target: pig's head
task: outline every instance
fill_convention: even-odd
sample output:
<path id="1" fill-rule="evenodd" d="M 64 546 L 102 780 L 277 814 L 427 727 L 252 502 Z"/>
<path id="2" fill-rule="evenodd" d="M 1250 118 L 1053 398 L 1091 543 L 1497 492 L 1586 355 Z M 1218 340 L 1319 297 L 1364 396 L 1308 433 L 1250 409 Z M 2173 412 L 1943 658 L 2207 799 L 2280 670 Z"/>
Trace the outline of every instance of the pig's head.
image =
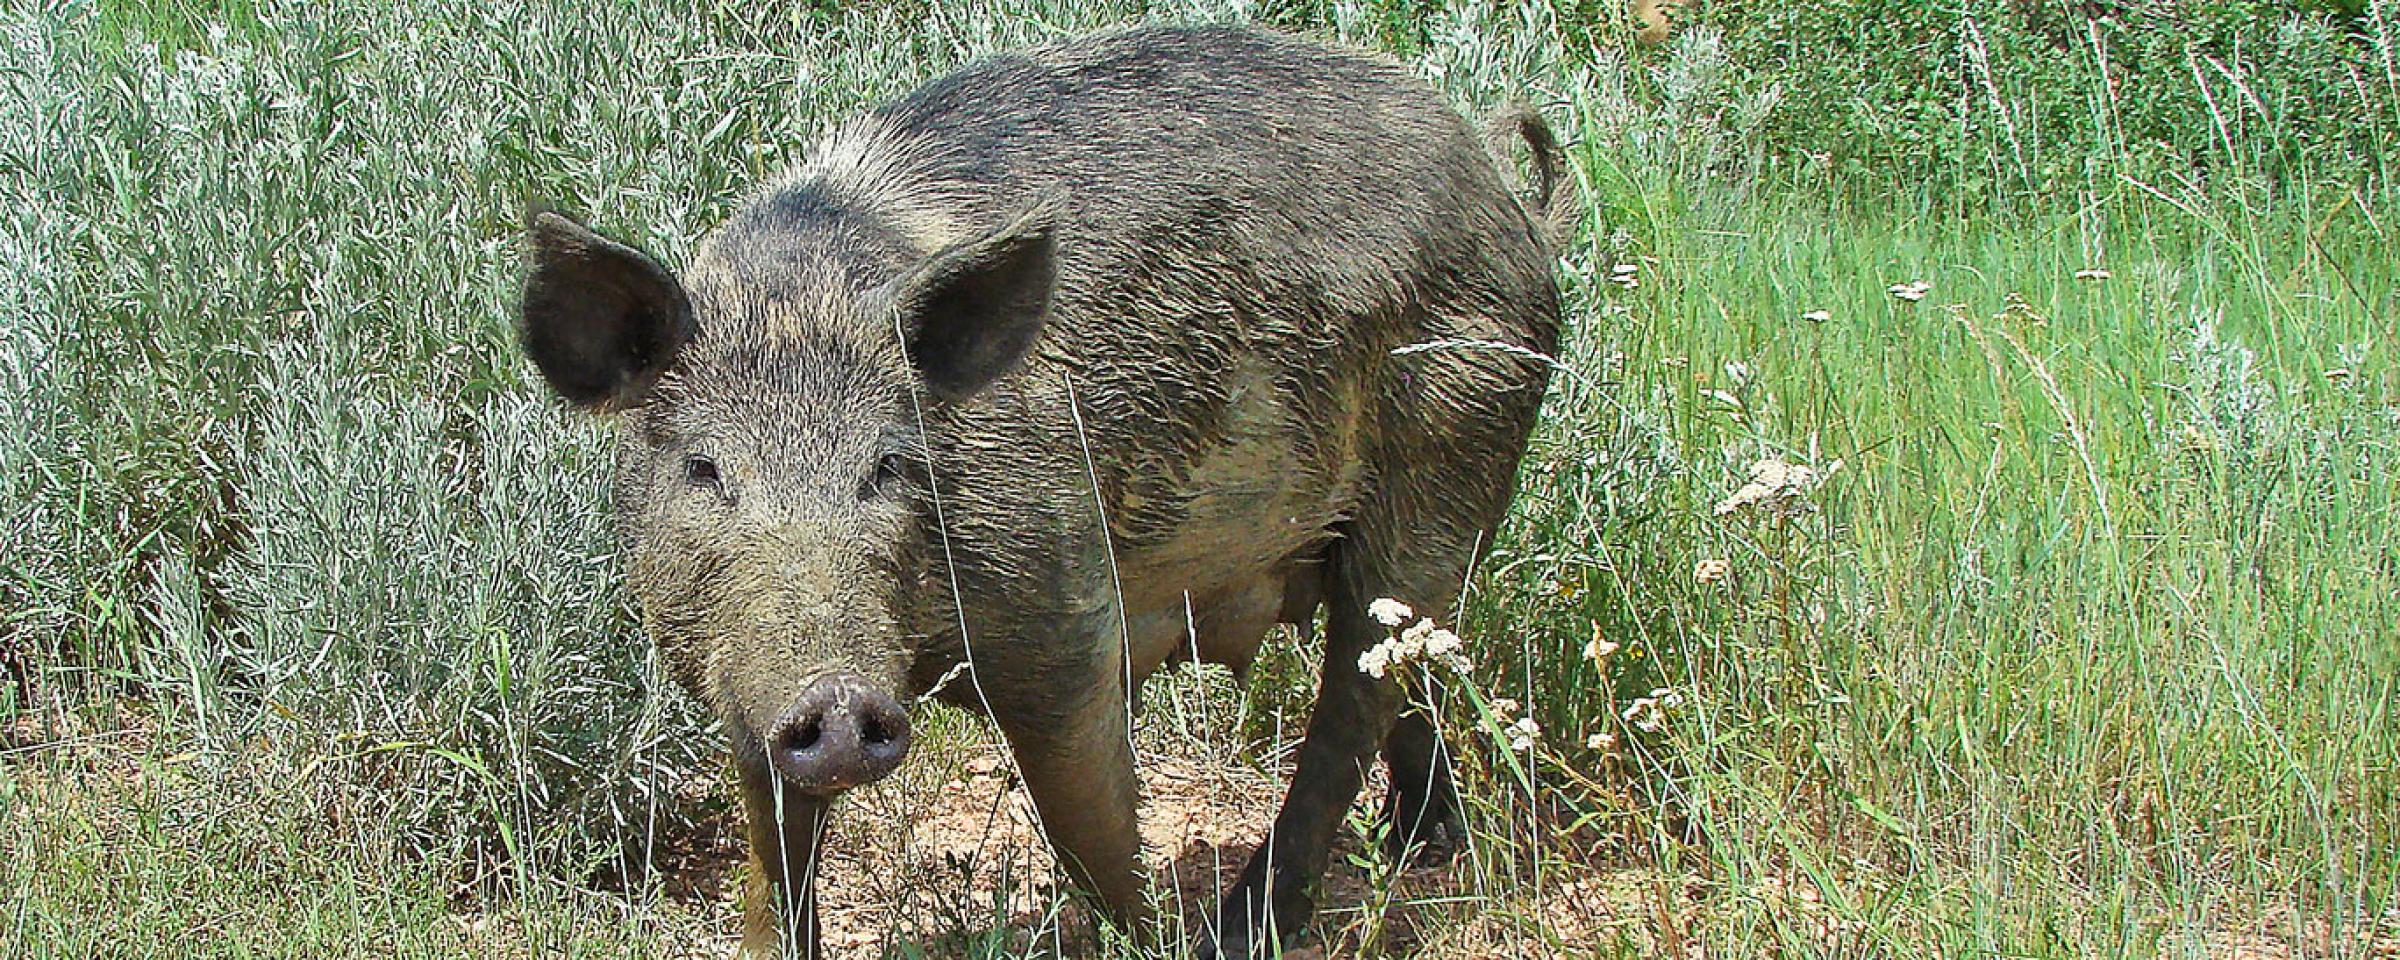
<path id="1" fill-rule="evenodd" d="M 938 550 L 921 416 L 972 396 L 1020 363 L 1039 335 L 1055 279 L 1048 218 L 1034 213 L 938 252 L 869 268 L 828 266 L 796 276 L 788 256 L 702 256 L 687 285 L 650 258 L 552 213 L 535 215 L 521 321 L 522 345 L 556 393 L 587 412 L 621 412 L 629 421 L 616 498 L 630 581 L 649 630 L 673 676 L 722 715 L 744 760 L 767 763 L 794 788 L 826 795 L 888 775 L 907 752 L 910 736 L 904 686 L 919 641 L 903 612 L 921 590 L 921 559 Z"/>

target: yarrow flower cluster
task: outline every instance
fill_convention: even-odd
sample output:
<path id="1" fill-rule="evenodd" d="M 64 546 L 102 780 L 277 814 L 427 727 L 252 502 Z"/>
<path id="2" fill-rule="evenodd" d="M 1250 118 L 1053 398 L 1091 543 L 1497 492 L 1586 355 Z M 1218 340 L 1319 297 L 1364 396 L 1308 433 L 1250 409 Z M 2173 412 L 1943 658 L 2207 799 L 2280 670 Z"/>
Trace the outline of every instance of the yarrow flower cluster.
<path id="1" fill-rule="evenodd" d="M 1646 696 L 1634 699 L 1622 712 L 1621 717 L 1628 724 L 1644 732 L 1657 733 L 1664 729 L 1666 719 L 1665 711 L 1680 707 L 1685 700 L 1679 692 L 1663 688 L 1655 688 Z"/>
<path id="2" fill-rule="evenodd" d="M 1714 506 L 1714 512 L 1721 516 L 1749 507 L 1756 507 L 1778 516 L 1788 518 L 1809 512 L 1815 508 L 1806 495 L 1824 479 L 1815 469 L 1770 457 L 1755 462 L 1750 466 L 1748 482 Z"/>
<path id="3" fill-rule="evenodd" d="M 1724 580 L 1730 573 L 1730 562 L 1719 557 L 1700 560 L 1695 566 L 1693 574 L 1695 580 L 1703 584 L 1711 584 Z"/>
<path id="4" fill-rule="evenodd" d="M 1510 748 L 1519 752 L 1529 752 L 1533 750 L 1542 731 L 1540 725 L 1532 717 L 1526 716 L 1505 728 Z"/>
<path id="5" fill-rule="evenodd" d="M 1454 632 L 1438 627 L 1431 619 L 1419 619 L 1415 624 L 1384 640 L 1359 655 L 1358 669 L 1376 679 L 1384 679 L 1392 668 L 1420 660 L 1438 663 L 1460 672 L 1467 672 L 1473 666 L 1463 654 L 1464 642 Z M 1369 605 L 1369 615 L 1388 628 L 1396 628 L 1414 615 L 1414 611 L 1402 602 L 1389 598 L 1380 598 Z"/>
<path id="6" fill-rule="evenodd" d="M 1929 281 L 1918 280 L 1891 285 L 1886 291 L 1896 300 L 1913 303 L 1923 300 L 1930 292 L 1932 285 Z"/>
<path id="7" fill-rule="evenodd" d="M 1605 671 L 1610 660 L 1622 649 L 1622 645 L 1602 637 L 1598 623 L 1594 621 L 1592 635 L 1583 648 L 1583 656 L 1592 661 Z M 1589 734 L 1585 740 L 1585 746 L 1591 750 L 1604 753 L 1611 752 L 1617 747 L 1618 739 L 1615 734 L 1603 731 Z"/>

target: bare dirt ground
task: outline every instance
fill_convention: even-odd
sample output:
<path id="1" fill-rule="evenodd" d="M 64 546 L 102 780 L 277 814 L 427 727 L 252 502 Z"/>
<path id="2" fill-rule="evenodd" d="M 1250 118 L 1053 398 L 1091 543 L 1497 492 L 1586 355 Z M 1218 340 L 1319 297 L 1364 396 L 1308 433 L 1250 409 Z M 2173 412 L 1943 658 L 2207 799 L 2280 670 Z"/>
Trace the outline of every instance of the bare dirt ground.
<path id="1" fill-rule="evenodd" d="M 992 952 L 1085 955 L 1098 945 L 1096 924 L 1059 881 L 1031 801 L 997 746 L 976 745 L 935 772 L 860 792 L 839 812 L 819 888 L 825 948 L 839 958 L 881 957 L 904 944 L 909 955 L 959 957 Z M 1438 854 L 1402 871 L 1376 865 L 1354 833 L 1345 833 L 1333 855 L 1316 930 L 1289 957 L 1356 955 L 1366 949 L 1451 956 L 1545 956 L 1542 941 L 1573 946 L 1566 955 L 1584 955 L 1614 927 L 1629 929 L 1646 921 L 1648 896 L 1631 888 L 1651 886 L 1655 875 L 1633 871 L 1557 871 L 1505 890 L 1476 889 L 1468 864 Z M 1218 895 L 1264 839 L 1283 793 L 1280 779 L 1258 770 L 1189 756 L 1147 754 L 1142 758 L 1144 851 L 1159 893 L 1164 934 L 1178 941 L 1206 928 Z M 686 860 L 669 887 L 728 905 L 737 898 L 740 842 L 726 822 L 707 856 Z M 733 949 L 737 932 L 729 924 L 713 942 L 693 945 L 695 957 Z M 1486 908 L 1454 919 L 1438 905 L 1485 904 Z M 1382 784 L 1369 783 L 1357 810 L 1371 810 Z M 1420 909 L 1444 914 L 1440 921 L 1418 923 Z"/>
<path id="2" fill-rule="evenodd" d="M 841 809 L 819 884 L 825 947 L 834 958 L 1092 956 L 1104 935 L 1071 894 L 1062 890 L 1030 800 L 999 745 L 978 743 L 934 755 L 890 781 L 855 793 Z M 1446 958 L 1652 956 L 1707 960 L 1708 913 L 1728 909 L 1728 897 L 1703 876 L 1548 850 L 1540 871 L 1502 869 L 1456 857 L 1393 870 L 1367 854 L 1355 831 L 1343 831 L 1334 852 L 1317 923 L 1286 958 L 1409 956 Z M 1207 745 L 1186 743 L 1142 752 L 1142 834 L 1168 940 L 1181 942 L 1205 928 L 1217 897 L 1263 840 L 1282 796 L 1281 776 L 1206 754 Z M 723 958 L 738 944 L 739 826 L 728 818 L 714 822 L 669 868 L 669 898 L 717 918 L 712 933 L 685 943 L 681 957 Z M 2167 952 L 2216 960 L 2281 960 L 2363 956 L 2372 960 L 2400 960 L 2400 916 L 2342 946 L 2324 929 L 2294 939 L 2289 915 L 2239 928 L 2221 927 L 2179 942 Z M 1813 885 L 1798 877 L 1766 880 L 1745 897 L 1832 955 L 1890 955 L 1893 945 L 1863 924 L 1843 920 Z M 1375 808 L 1383 787 L 1378 777 L 1363 789 L 1354 816 Z"/>

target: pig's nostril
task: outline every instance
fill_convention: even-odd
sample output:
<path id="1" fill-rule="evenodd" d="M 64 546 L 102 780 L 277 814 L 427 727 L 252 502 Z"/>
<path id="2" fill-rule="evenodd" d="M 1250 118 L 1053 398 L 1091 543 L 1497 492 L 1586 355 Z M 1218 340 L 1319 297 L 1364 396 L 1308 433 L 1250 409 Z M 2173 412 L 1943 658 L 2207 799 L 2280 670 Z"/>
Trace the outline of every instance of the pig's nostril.
<path id="1" fill-rule="evenodd" d="M 818 746 L 823 734 L 821 719 L 812 716 L 785 728 L 782 747 L 791 751 L 806 751 Z"/>
<path id="2" fill-rule="evenodd" d="M 893 739 L 892 734 L 876 715 L 870 713 L 861 722 L 861 741 L 870 746 L 879 746 L 888 745 Z"/>

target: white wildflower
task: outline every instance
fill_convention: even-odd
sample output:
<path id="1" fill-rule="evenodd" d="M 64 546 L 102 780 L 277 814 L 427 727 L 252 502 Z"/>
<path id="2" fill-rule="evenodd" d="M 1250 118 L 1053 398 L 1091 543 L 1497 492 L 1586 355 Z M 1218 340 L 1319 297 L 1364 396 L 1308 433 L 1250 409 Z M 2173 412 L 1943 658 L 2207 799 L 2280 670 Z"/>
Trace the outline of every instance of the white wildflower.
<path id="1" fill-rule="evenodd" d="M 1360 670 L 1381 680 L 1390 669 L 1420 660 L 1432 659 L 1459 671 L 1469 670 L 1473 666 L 1463 655 L 1464 641 L 1454 633 L 1437 626 L 1431 619 L 1421 619 L 1395 636 L 1389 637 L 1359 655 Z M 1380 613 L 1393 612 L 1387 609 Z"/>
<path id="2" fill-rule="evenodd" d="M 2098 282 L 2110 279 L 2112 275 L 2109 271 L 2103 268 L 2087 268 L 2076 271 L 2073 276 L 2075 280 L 2085 282 Z"/>
<path id="3" fill-rule="evenodd" d="M 1585 646 L 1583 651 L 1585 658 L 1598 662 L 1604 662 L 1621 649 L 1620 644 L 1604 639 L 1595 633 Z"/>
<path id="4" fill-rule="evenodd" d="M 1711 558 L 1699 561 L 1695 566 L 1693 576 L 1699 582 L 1705 584 L 1715 583 L 1723 580 L 1730 572 L 1730 565 L 1728 561 L 1720 558 Z"/>
<path id="5" fill-rule="evenodd" d="M 1428 656 L 1439 657 L 1458 651 L 1463 645 L 1463 641 L 1454 633 L 1446 629 L 1434 628 L 1424 638 L 1424 651 Z"/>
<path id="6" fill-rule="evenodd" d="M 1370 603 L 1368 611 L 1372 618 L 1387 627 L 1398 627 L 1413 615 L 1413 611 L 1407 604 L 1392 598 L 1379 598 Z"/>
<path id="7" fill-rule="evenodd" d="M 1822 309 L 1815 309 L 1803 312 L 1800 316 L 1803 320 L 1813 323 L 1823 324 L 1830 321 L 1831 317 L 1830 311 Z"/>
<path id="8" fill-rule="evenodd" d="M 1931 291 L 1932 283 L 1921 280 L 1892 284 L 1886 291 L 1895 299 L 1911 303 L 1923 300 Z"/>
<path id="9" fill-rule="evenodd" d="M 1491 700 L 1488 705 L 1493 716 L 1503 719 L 1514 716 L 1521 708 L 1521 704 L 1515 699 L 1502 697 Z"/>
<path id="10" fill-rule="evenodd" d="M 1821 478 L 1812 468 L 1770 457 L 1755 462 L 1749 467 L 1750 480 L 1715 506 L 1714 513 L 1724 515 L 1748 507 L 1756 506 L 1780 516 L 1789 517 L 1808 512 L 1815 508 L 1805 497 Z"/>
<path id="11" fill-rule="evenodd" d="M 1383 679 L 1394 662 L 1394 640 L 1387 639 L 1366 650 L 1358 657 L 1358 666 L 1361 671 L 1376 679 Z"/>
<path id="12" fill-rule="evenodd" d="M 1428 658 L 1459 672 L 1466 672 L 1472 668 L 1472 663 L 1463 655 L 1464 640 L 1449 630 L 1436 628 L 1425 637 L 1423 651 Z"/>
<path id="13" fill-rule="evenodd" d="M 1646 732 L 1656 733 L 1664 728 L 1664 718 L 1657 699 L 1650 697 L 1640 697 L 1632 701 L 1621 713 L 1621 717 L 1626 723 Z"/>
<path id="14" fill-rule="evenodd" d="M 1531 717 L 1523 717 L 1507 728 L 1510 747 L 1518 752 L 1529 752 L 1533 750 L 1541 731 L 1538 722 Z"/>
<path id="15" fill-rule="evenodd" d="M 1417 623 L 1406 629 L 1394 641 L 1394 663 L 1403 663 L 1419 659 L 1425 651 L 1427 639 L 1438 629 L 1430 619 L 1420 619 Z"/>
<path id="16" fill-rule="evenodd" d="M 1591 750 L 1604 752 L 1613 751 L 1617 744 L 1617 738 L 1613 733 L 1599 732 L 1587 736 L 1586 745 Z"/>

